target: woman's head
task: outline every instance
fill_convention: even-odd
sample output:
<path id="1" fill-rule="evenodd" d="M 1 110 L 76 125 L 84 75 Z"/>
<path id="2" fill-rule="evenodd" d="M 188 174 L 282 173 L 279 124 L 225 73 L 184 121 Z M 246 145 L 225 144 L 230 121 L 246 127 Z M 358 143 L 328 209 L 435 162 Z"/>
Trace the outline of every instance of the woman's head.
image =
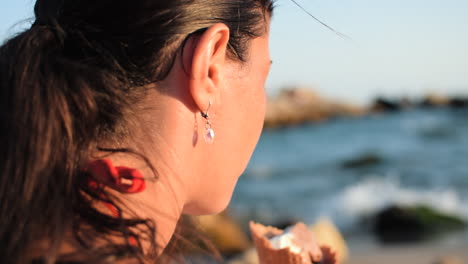
<path id="1" fill-rule="evenodd" d="M 31 257 L 24 253 L 42 248 L 35 241 L 44 241 L 52 260 L 71 233 L 85 250 L 94 240 L 108 236 L 129 237 L 128 229 L 143 226 L 150 240 L 154 240 L 153 219 L 135 218 L 131 221 L 109 217 L 95 208 L 95 201 L 116 202 L 105 190 L 98 194 L 89 190 L 86 180 L 86 163 L 96 155 L 119 153 L 123 156 L 140 156 L 159 172 L 157 182 L 172 171 L 185 174 L 179 190 L 189 192 L 184 210 L 190 213 L 200 213 L 219 210 L 226 204 L 238 175 L 242 172 L 260 133 L 264 108 L 263 86 L 268 69 L 267 35 L 271 4 L 269 0 L 224 0 L 116 1 L 104 0 L 98 1 L 38 0 L 35 7 L 36 21 L 31 28 L 6 42 L 0 49 L 0 111 L 2 136 L 0 140 L 3 150 L 0 157 L 0 191 L 2 223 L 0 233 L 1 244 L 9 246 L 1 248 L 2 263 L 18 263 Z M 208 113 L 217 137 L 212 145 L 202 142 L 206 121 L 198 114 L 208 108 L 209 100 L 213 103 Z M 210 208 L 207 193 L 213 200 L 223 200 Z M 115 247 L 113 253 L 119 250 L 137 254 L 135 250 Z M 159 159 L 166 167 L 159 171 Z"/>

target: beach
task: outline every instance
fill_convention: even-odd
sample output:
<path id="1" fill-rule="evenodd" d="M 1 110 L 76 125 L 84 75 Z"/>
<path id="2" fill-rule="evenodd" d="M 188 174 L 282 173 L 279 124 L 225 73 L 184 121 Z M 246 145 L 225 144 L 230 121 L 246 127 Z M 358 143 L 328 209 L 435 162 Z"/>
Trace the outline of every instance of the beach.
<path id="1" fill-rule="evenodd" d="M 365 250 L 355 250 L 351 252 L 351 257 L 345 264 L 407 264 L 457 264 L 468 263 L 468 244 L 461 244 L 459 245 L 453 245 L 449 247 L 445 246 L 440 247 L 433 245 L 434 246 L 420 245 L 401 245 L 388 247 L 374 248 L 369 248 Z"/>
<path id="2" fill-rule="evenodd" d="M 437 242 L 409 244 L 403 244 L 388 246 L 379 246 L 375 244 L 357 245 L 349 244 L 350 249 L 349 256 L 346 261 L 340 264 L 468 264 L 468 242 L 453 241 L 449 243 L 445 242 Z M 229 264 L 258 264 L 258 259 L 256 253 L 251 251 L 247 251 L 246 255 L 233 261 L 228 261 Z"/>
<path id="3" fill-rule="evenodd" d="M 413 244 L 382 244 L 377 241 L 376 218 L 390 206 L 414 207 L 422 206 L 466 223 L 468 219 L 468 166 L 466 160 L 468 156 L 468 126 L 466 109 L 433 109 L 422 108 L 367 116 L 359 118 L 342 118 L 323 123 L 273 129 L 264 131 L 247 170 L 239 180 L 230 208 L 233 217 L 244 226 L 251 220 L 271 225 L 300 221 L 310 225 L 323 217 L 331 220 L 343 234 L 350 248 L 348 264 L 389 263 L 435 264 L 445 258 L 447 264 L 468 263 L 468 236 L 465 234 L 449 238 L 432 237 Z M 433 231 L 430 227 L 419 230 L 422 236 L 431 236 Z M 363 242 L 359 240 L 361 236 L 372 237 Z M 441 233 L 451 230 L 442 226 Z M 466 233 L 463 228 L 454 232 Z"/>

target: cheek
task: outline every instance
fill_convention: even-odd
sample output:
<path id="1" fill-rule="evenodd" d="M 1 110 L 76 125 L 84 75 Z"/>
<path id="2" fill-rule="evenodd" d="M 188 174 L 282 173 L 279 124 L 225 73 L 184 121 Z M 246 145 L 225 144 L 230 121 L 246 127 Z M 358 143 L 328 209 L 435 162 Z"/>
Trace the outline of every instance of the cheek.
<path id="1" fill-rule="evenodd" d="M 256 79 L 247 89 L 244 94 L 244 98 L 246 103 L 243 110 L 243 117 L 240 123 L 240 134 L 244 136 L 243 142 L 239 142 L 237 146 L 240 153 L 243 153 L 243 157 L 246 166 L 251 156 L 258 141 L 263 127 L 266 108 L 266 97 L 264 87 L 264 79 Z"/>
<path id="2" fill-rule="evenodd" d="M 216 213 L 225 208 L 230 200 L 238 178 L 242 174 L 246 167 L 261 134 L 263 126 L 266 107 L 266 98 L 264 86 L 268 69 L 252 67 L 257 71 L 240 76 L 244 78 L 233 78 L 229 83 L 222 99 L 222 105 L 223 109 L 222 114 L 218 115 L 214 126 L 216 135 L 214 145 L 216 148 L 215 154 L 210 158 L 210 165 L 213 169 L 210 178 L 205 179 L 210 182 L 209 187 L 203 193 L 203 202 L 200 203 L 201 207 L 195 212 L 212 213 Z"/>
<path id="3" fill-rule="evenodd" d="M 249 80 L 245 79 L 238 83 L 238 85 L 233 87 L 236 91 L 229 100 L 230 110 L 230 121 L 225 127 L 229 131 L 224 131 L 226 134 L 225 143 L 226 145 L 223 152 L 225 168 L 231 168 L 233 173 L 231 175 L 235 178 L 241 175 L 247 165 L 257 143 L 263 127 L 266 105 L 266 98 L 262 80 L 258 78 Z"/>
<path id="4" fill-rule="evenodd" d="M 260 131 L 263 126 L 264 116 L 265 118 L 266 107 L 267 101 L 266 97 L 265 86 L 266 78 L 268 73 L 268 69 L 267 69 L 262 72 L 262 73 L 260 78 L 256 80 L 256 85 L 253 87 L 251 87 L 254 93 L 252 97 L 253 98 L 253 102 L 251 102 L 254 107 L 254 109 L 251 113 L 255 114 L 256 120 L 255 121 L 257 124 L 257 128 L 259 123 L 260 125 Z"/>
<path id="5" fill-rule="evenodd" d="M 260 133 L 263 126 L 264 119 L 266 110 L 266 98 L 265 91 L 263 87 L 263 86 L 253 88 L 257 90 L 254 96 L 250 97 L 253 99 L 251 102 L 252 105 L 249 116 L 248 118 L 251 119 L 251 124 L 252 122 L 253 129 L 252 129 L 255 134 L 259 134 Z"/>

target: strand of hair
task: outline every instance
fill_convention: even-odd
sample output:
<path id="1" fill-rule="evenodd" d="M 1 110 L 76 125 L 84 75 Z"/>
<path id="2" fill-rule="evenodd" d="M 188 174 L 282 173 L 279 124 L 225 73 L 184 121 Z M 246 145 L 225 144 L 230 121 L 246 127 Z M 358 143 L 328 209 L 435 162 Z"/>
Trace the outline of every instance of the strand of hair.
<path id="1" fill-rule="evenodd" d="M 328 25 L 319 19 L 307 10 L 296 1 L 295 0 L 291 0 L 293 3 L 308 15 L 318 22 L 319 23 L 327 28 L 342 38 L 344 38 L 349 40 L 352 39 L 348 36 L 336 30 L 332 27 Z"/>

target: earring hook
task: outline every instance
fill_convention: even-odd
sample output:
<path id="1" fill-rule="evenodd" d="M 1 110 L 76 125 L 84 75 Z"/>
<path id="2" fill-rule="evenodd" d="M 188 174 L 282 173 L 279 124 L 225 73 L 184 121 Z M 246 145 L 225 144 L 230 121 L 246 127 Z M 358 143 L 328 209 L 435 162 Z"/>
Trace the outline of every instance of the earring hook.
<path id="1" fill-rule="evenodd" d="M 208 113 L 210 109 L 212 104 L 211 99 L 209 99 L 209 104 L 207 109 L 206 112 L 201 112 L 201 116 L 206 119 L 210 118 L 209 117 Z"/>

